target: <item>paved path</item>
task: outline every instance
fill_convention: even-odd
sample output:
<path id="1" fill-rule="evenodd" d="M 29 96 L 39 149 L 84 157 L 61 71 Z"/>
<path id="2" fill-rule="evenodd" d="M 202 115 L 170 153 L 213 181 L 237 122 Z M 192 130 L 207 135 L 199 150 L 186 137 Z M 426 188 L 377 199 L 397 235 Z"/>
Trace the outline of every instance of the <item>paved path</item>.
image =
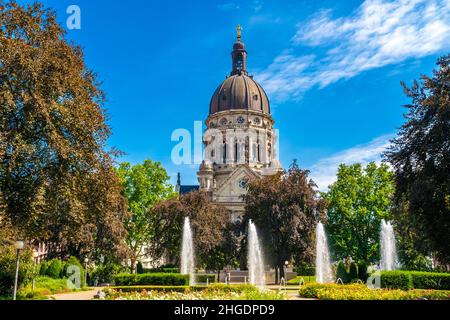
<path id="1" fill-rule="evenodd" d="M 97 293 L 103 289 L 104 288 L 96 288 L 88 291 L 84 291 L 69 293 L 52 295 L 50 298 L 56 300 L 77 301 L 90 300 L 94 299 L 94 297 Z"/>

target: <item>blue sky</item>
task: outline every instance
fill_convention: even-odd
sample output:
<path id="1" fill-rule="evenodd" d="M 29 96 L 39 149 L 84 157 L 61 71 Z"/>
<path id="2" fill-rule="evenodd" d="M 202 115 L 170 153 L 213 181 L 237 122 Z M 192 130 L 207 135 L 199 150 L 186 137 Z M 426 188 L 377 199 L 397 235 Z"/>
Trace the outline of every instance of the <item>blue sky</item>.
<path id="1" fill-rule="evenodd" d="M 177 144 L 170 140 L 174 129 L 183 128 L 193 131 L 195 121 L 204 121 L 208 114 L 210 98 L 216 88 L 230 71 L 230 52 L 236 36 L 235 28 L 238 23 L 244 27 L 243 38 L 249 54 L 248 69 L 268 92 L 277 128 L 280 132 L 280 161 L 287 167 L 295 157 L 302 167 L 310 169 L 313 177 L 323 190 L 333 181 L 339 163 L 379 161 L 380 155 L 403 121 L 403 105 L 408 102 L 400 85 L 402 80 L 410 84 L 422 74 L 430 74 L 438 57 L 448 52 L 450 47 L 450 0 L 402 0 L 393 2 L 384 0 L 314 1 L 310 0 L 276 1 L 172 1 L 132 0 L 128 1 L 44 0 L 44 5 L 56 9 L 60 23 L 66 26 L 67 6 L 74 4 L 81 8 L 81 30 L 68 30 L 68 37 L 84 48 L 87 65 L 98 73 L 108 97 L 107 109 L 113 134 L 108 143 L 127 153 L 120 161 L 141 162 L 147 158 L 162 162 L 175 182 L 177 172 L 182 172 L 184 184 L 196 184 L 196 166 L 175 166 L 171 160 L 171 150 Z"/>

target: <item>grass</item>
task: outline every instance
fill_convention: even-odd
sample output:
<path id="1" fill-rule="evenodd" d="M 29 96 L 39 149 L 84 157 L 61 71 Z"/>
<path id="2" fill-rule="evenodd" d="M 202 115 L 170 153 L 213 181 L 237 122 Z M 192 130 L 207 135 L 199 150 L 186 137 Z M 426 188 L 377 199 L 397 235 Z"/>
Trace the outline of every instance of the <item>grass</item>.
<path id="1" fill-rule="evenodd" d="M 18 299 L 23 300 L 40 300 L 47 299 L 49 295 L 64 293 L 72 292 L 78 290 L 70 289 L 67 285 L 67 279 L 55 279 L 47 277 L 37 277 L 35 280 L 35 288 L 33 291 L 31 283 L 25 287 L 19 290 L 18 295 Z"/>
<path id="2" fill-rule="evenodd" d="M 287 282 L 288 285 L 296 285 L 296 286 L 300 285 L 301 280 L 303 279 L 304 283 L 305 284 L 310 283 L 314 283 L 316 280 L 315 276 L 297 276 L 296 278 L 292 279 Z"/>

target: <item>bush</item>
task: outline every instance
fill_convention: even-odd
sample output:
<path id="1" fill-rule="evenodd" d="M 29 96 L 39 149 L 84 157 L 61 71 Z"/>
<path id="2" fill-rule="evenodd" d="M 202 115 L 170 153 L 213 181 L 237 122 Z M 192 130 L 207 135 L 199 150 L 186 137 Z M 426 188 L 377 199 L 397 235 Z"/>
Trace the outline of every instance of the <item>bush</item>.
<path id="1" fill-rule="evenodd" d="M 42 261 L 38 267 L 39 273 L 37 273 L 41 276 L 45 276 L 48 268 L 48 264 L 47 261 L 43 261 L 43 263 Z"/>
<path id="2" fill-rule="evenodd" d="M 383 288 L 394 289 L 409 290 L 413 288 L 410 272 L 394 271 L 385 271 L 381 273 L 381 287 Z"/>
<path id="3" fill-rule="evenodd" d="M 142 263 L 140 261 L 137 263 L 136 270 L 137 274 L 142 274 L 144 273 L 144 269 Z"/>
<path id="4" fill-rule="evenodd" d="M 189 290 L 189 286 L 150 286 L 146 285 L 148 286 L 115 286 L 107 288 L 109 289 L 121 292 L 136 292 L 149 291 L 170 292 L 185 292 Z"/>
<path id="5" fill-rule="evenodd" d="M 450 274 L 446 273 L 439 273 L 417 272 L 410 272 L 412 280 L 413 287 L 417 289 L 424 289 L 445 290 L 450 290 Z"/>
<path id="6" fill-rule="evenodd" d="M 350 266 L 349 274 L 349 278 L 350 282 L 354 282 L 359 280 L 358 273 L 358 265 L 357 267 L 356 263 L 352 262 Z"/>
<path id="7" fill-rule="evenodd" d="M 347 269 L 343 261 L 340 261 L 337 267 L 336 276 L 337 279 L 341 279 L 343 282 L 344 283 L 348 283 L 350 282 L 349 275 L 347 271 Z"/>
<path id="8" fill-rule="evenodd" d="M 156 273 L 138 274 L 119 274 L 113 277 L 115 285 L 120 286 L 135 286 L 146 285 L 169 286 L 184 286 L 189 285 L 189 275 L 173 274 Z"/>
<path id="9" fill-rule="evenodd" d="M 428 272 L 408 271 L 384 271 L 381 275 L 381 284 L 382 288 L 386 288 L 399 289 L 407 290 L 412 288 L 419 289 L 446 290 L 450 290 L 450 274 L 444 273 L 432 273 Z"/>
<path id="10" fill-rule="evenodd" d="M 0 296 L 12 296 L 13 289 L 15 276 L 16 266 L 16 248 L 12 245 L 4 245 L 0 247 Z M 25 285 L 30 282 L 33 276 L 33 267 L 34 267 L 32 250 L 26 249 L 20 252 L 20 257 L 19 274 L 18 281 L 19 287 Z"/>
<path id="11" fill-rule="evenodd" d="M 195 278 L 196 283 L 213 283 L 217 282 L 217 276 L 213 274 L 197 274 Z"/>
<path id="12" fill-rule="evenodd" d="M 114 280 L 114 276 L 125 272 L 126 268 L 119 264 L 109 263 L 105 264 L 97 265 L 90 273 L 90 282 L 92 285 L 101 284 L 111 284 Z"/>
<path id="13" fill-rule="evenodd" d="M 85 271 L 83 266 L 80 262 L 76 257 L 71 256 L 64 264 L 62 272 L 62 277 L 60 278 L 68 278 L 75 284 L 73 285 L 77 285 L 77 283 L 76 283 L 78 279 L 74 279 L 77 273 L 76 269 L 74 269 L 74 267 L 79 269 L 80 280 L 80 286 L 83 287 L 85 286 Z"/>
<path id="14" fill-rule="evenodd" d="M 62 278 L 61 275 L 62 275 L 63 265 L 62 261 L 59 259 L 53 259 L 48 263 L 48 267 L 45 275 L 49 277 L 54 279 L 58 279 Z"/>
<path id="15" fill-rule="evenodd" d="M 297 273 L 298 276 L 315 276 L 315 271 L 316 273 L 315 267 L 305 263 L 301 263 L 300 265 L 295 268 L 294 269 L 293 271 Z"/>
<path id="16" fill-rule="evenodd" d="M 366 283 L 369 277 L 368 272 L 367 264 L 365 262 L 361 261 L 362 262 L 358 263 L 358 278 L 364 283 Z"/>
<path id="17" fill-rule="evenodd" d="M 178 274 L 180 273 L 180 269 L 178 268 L 173 268 L 165 267 L 163 268 L 159 268 L 145 269 L 144 268 L 142 273 L 178 273 Z"/>
<path id="18" fill-rule="evenodd" d="M 55 279 L 47 277 L 37 277 L 35 280 L 35 288 L 33 292 L 31 284 L 29 284 L 18 292 L 18 299 L 22 300 L 35 299 L 42 299 L 49 295 L 69 292 L 73 291 L 68 287 L 66 279 Z"/>

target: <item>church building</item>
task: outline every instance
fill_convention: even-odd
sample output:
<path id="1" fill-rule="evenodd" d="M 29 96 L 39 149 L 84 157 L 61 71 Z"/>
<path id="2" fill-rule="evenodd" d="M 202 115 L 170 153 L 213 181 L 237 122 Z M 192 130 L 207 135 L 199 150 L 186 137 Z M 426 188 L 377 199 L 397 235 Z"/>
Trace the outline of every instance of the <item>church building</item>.
<path id="1" fill-rule="evenodd" d="M 199 183 L 199 190 L 208 194 L 214 203 L 225 206 L 232 212 L 234 219 L 239 219 L 244 211 L 244 201 L 242 197 L 247 191 L 248 183 L 252 180 L 275 174 L 282 169 L 277 157 L 277 139 L 270 107 L 269 99 L 261 85 L 254 80 L 253 76 L 249 75 L 247 67 L 247 50 L 242 38 L 241 28 L 238 26 L 237 40 L 234 44 L 232 54 L 232 69 L 230 74 L 218 87 L 211 99 L 208 118 L 206 120 L 206 129 L 203 138 L 205 148 L 204 159 L 197 174 Z M 184 188 L 179 179 L 177 188 L 180 192 Z"/>

